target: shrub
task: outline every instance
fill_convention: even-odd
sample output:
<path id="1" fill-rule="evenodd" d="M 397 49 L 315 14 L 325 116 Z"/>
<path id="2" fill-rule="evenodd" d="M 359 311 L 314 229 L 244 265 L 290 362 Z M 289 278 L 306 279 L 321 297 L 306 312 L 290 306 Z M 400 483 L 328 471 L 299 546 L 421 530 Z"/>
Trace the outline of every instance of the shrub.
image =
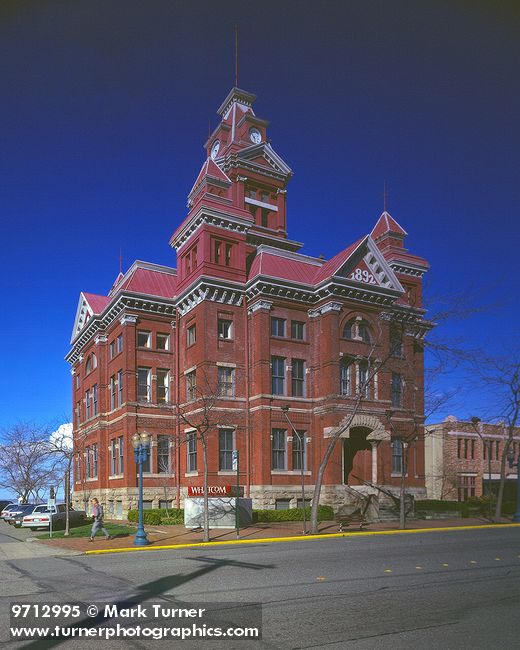
<path id="1" fill-rule="evenodd" d="M 148 510 L 143 510 L 143 523 L 149 525 L 157 525 L 161 524 L 163 518 L 167 517 L 167 511 L 164 509 L 152 509 Z M 128 522 L 138 522 L 138 509 L 128 510 Z M 168 510 L 168 514 L 177 511 Z"/>
<path id="2" fill-rule="evenodd" d="M 455 511 L 461 511 L 463 504 L 457 501 L 452 501 L 438 500 L 433 499 L 429 500 L 415 500 L 415 511 L 432 511 L 436 512 Z"/>
<path id="3" fill-rule="evenodd" d="M 253 515 L 252 519 L 253 523 L 263 523 L 289 521 L 299 521 L 303 520 L 303 508 L 292 508 L 285 510 L 253 510 Z M 334 520 L 334 511 L 331 506 L 319 505 L 318 508 L 318 521 Z M 305 515 L 307 520 L 310 520 L 311 512 L 311 508 L 305 508 Z"/>

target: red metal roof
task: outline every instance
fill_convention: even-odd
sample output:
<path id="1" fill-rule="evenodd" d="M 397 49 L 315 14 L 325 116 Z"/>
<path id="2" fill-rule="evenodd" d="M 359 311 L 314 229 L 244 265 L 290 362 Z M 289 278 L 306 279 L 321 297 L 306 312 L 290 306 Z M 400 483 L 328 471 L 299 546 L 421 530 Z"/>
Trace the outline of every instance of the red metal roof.
<path id="1" fill-rule="evenodd" d="M 249 277 L 252 278 L 258 275 L 268 275 L 268 276 L 305 284 L 312 284 L 314 275 L 317 269 L 316 265 L 304 260 L 298 260 L 262 251 L 257 256 L 254 260 L 250 270 Z"/>
<path id="2" fill-rule="evenodd" d="M 383 235 L 390 233 L 402 236 L 406 236 L 407 232 L 395 221 L 387 211 L 384 211 L 378 220 L 371 233 L 372 239 L 377 239 Z"/>
<path id="3" fill-rule="evenodd" d="M 333 276 L 343 265 L 359 245 L 365 238 L 362 238 L 347 248 L 340 252 L 327 262 L 316 272 L 313 280 L 314 284 L 317 284 L 328 278 Z"/>
<path id="4" fill-rule="evenodd" d="M 138 267 L 125 282 L 121 285 L 120 290 L 125 290 L 140 293 L 168 298 L 174 297 L 177 283 L 176 276 L 169 273 Z"/>
<path id="5" fill-rule="evenodd" d="M 83 292 L 83 296 L 91 308 L 94 314 L 101 314 L 106 307 L 110 303 L 111 298 L 94 294 L 87 293 Z"/>
<path id="6" fill-rule="evenodd" d="M 213 178 L 230 183 L 232 182 L 229 178 L 218 166 L 209 156 L 204 163 L 194 184 L 188 196 L 191 196 L 196 189 L 203 181 L 205 177 Z"/>

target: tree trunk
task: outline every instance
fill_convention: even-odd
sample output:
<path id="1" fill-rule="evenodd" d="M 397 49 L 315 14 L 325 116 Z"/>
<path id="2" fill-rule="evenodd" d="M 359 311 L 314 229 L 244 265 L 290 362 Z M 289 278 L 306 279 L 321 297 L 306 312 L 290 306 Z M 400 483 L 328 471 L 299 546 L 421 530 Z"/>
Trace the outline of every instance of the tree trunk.
<path id="1" fill-rule="evenodd" d="M 203 519 L 204 527 L 203 542 L 210 542 L 209 521 L 209 512 L 208 489 L 208 476 L 207 453 L 207 445 L 205 435 L 201 434 L 201 439 L 203 450 L 203 477 L 204 493 L 203 498 L 204 508 Z"/>

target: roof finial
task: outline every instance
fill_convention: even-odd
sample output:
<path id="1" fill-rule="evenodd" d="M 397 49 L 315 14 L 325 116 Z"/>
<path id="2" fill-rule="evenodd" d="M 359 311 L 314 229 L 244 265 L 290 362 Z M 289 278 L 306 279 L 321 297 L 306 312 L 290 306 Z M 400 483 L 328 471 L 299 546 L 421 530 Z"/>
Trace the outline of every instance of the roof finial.
<path id="1" fill-rule="evenodd" d="M 388 198 L 386 179 L 384 182 L 383 200 L 383 204 L 384 212 L 388 211 L 387 210 L 387 196 Z"/>
<path id="2" fill-rule="evenodd" d="M 238 25 L 235 25 L 235 87 L 238 87 Z"/>

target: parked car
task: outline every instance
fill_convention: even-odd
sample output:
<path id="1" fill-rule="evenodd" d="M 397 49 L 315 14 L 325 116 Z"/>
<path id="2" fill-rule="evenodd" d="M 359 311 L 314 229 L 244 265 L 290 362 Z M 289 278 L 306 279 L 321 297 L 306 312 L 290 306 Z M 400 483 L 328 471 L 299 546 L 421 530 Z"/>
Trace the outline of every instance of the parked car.
<path id="1" fill-rule="evenodd" d="M 22 523 L 23 517 L 30 514 L 38 505 L 34 504 L 26 505 L 18 507 L 15 512 L 10 519 L 9 523 L 13 525 L 16 528 L 20 528 Z"/>
<path id="2" fill-rule="evenodd" d="M 9 500 L 0 500 L 0 512 L 4 510 L 8 505 L 13 505 L 11 501 Z"/>
<path id="3" fill-rule="evenodd" d="M 50 508 L 45 504 L 36 505 L 30 513 L 26 513 L 21 520 L 21 527 L 27 527 L 33 530 L 40 528 L 49 528 L 50 524 L 50 517 L 52 513 L 52 522 L 53 530 L 64 528 L 66 517 L 66 504 L 58 504 Z M 69 512 L 69 523 L 71 527 L 81 525 L 86 522 L 86 512 L 82 511 L 74 510 L 70 507 Z"/>
<path id="4" fill-rule="evenodd" d="M 0 519 L 5 519 L 6 516 L 9 511 L 17 507 L 18 504 L 13 503 L 9 503 L 3 507 L 0 515 Z"/>
<path id="5" fill-rule="evenodd" d="M 8 510 L 4 517 L 4 521 L 11 525 L 14 523 L 14 519 L 17 515 L 21 513 L 25 513 L 27 508 L 32 508 L 36 504 L 28 504 L 25 503 L 21 504 L 15 504 L 15 507 Z"/>

